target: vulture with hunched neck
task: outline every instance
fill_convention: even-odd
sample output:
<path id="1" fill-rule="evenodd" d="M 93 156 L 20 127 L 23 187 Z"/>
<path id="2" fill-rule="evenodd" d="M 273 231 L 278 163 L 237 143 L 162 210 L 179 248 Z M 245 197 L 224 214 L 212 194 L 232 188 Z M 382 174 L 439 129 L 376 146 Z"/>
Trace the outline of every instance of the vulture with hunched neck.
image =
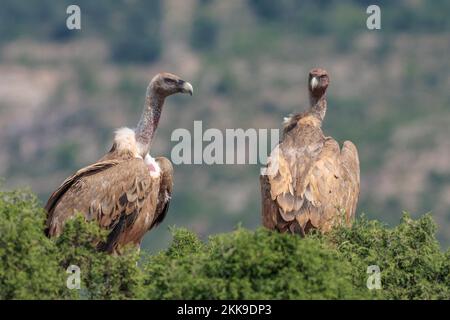
<path id="1" fill-rule="evenodd" d="M 65 180 L 62 184 L 50 197 L 45 207 L 47 212 L 46 233 L 49 237 L 58 236 L 62 232 L 65 222 L 79 212 L 84 215 L 86 220 L 96 220 L 100 227 L 109 230 L 107 240 L 97 244 L 99 250 L 120 254 L 120 248 L 128 244 L 135 245 L 139 247 L 145 233 L 160 223 L 167 213 L 172 191 L 172 177 L 173 169 L 171 163 L 168 159 L 161 157 L 154 159 L 149 154 L 151 144 L 159 121 L 165 98 L 176 93 L 187 93 L 192 95 L 193 89 L 191 84 L 170 73 L 160 73 L 154 77 L 148 85 L 143 113 L 136 129 L 122 128 L 116 131 L 112 147 L 108 153 L 97 162 L 81 169 Z"/>
<path id="2" fill-rule="evenodd" d="M 342 149 L 333 138 L 324 135 L 321 128 L 326 113 L 327 103 L 325 94 L 329 83 L 329 76 L 325 70 L 317 68 L 310 71 L 309 75 L 308 88 L 310 100 L 310 107 L 308 111 L 285 118 L 282 138 L 280 142 L 271 153 L 266 170 L 260 177 L 262 201 L 262 213 L 263 225 L 269 229 L 298 234 L 303 236 L 312 230 L 327 232 L 334 226 L 341 224 L 350 225 L 354 216 L 358 200 L 360 188 L 360 173 L 358 153 L 354 143 L 345 140 Z"/>

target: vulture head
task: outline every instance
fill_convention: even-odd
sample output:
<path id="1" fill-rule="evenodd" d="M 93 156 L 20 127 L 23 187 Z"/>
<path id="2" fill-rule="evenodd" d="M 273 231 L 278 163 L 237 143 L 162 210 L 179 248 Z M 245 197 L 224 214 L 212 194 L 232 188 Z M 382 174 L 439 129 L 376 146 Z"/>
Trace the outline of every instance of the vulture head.
<path id="1" fill-rule="evenodd" d="M 178 93 L 183 93 L 190 94 L 192 97 L 193 92 L 193 88 L 191 84 L 183 80 L 179 77 L 173 74 L 164 72 L 156 75 L 151 81 L 149 87 L 162 96 L 165 97 Z"/>
<path id="2" fill-rule="evenodd" d="M 309 85 L 309 90 L 312 96 L 318 98 L 320 98 L 325 92 L 329 84 L 329 77 L 327 71 L 323 69 L 319 68 L 313 68 L 309 73 L 309 77 L 308 81 Z"/>

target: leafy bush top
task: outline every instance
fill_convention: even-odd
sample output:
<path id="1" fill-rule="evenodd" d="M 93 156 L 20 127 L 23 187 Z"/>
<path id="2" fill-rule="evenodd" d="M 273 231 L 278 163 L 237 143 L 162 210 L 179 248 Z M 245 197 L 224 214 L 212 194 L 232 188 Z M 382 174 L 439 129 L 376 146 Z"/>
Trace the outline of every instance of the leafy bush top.
<path id="1" fill-rule="evenodd" d="M 57 240 L 49 240 L 44 236 L 43 229 L 45 215 L 34 196 L 27 191 L 0 192 L 0 299 L 248 299 L 450 299 L 450 251 L 442 252 L 434 236 L 435 226 L 429 214 L 415 221 L 405 214 L 399 225 L 391 229 L 378 222 L 361 218 L 356 221 L 352 228 L 339 228 L 327 235 L 314 235 L 305 239 L 294 236 L 275 233 L 261 228 L 254 231 L 239 228 L 233 232 L 211 236 L 207 242 L 203 242 L 193 233 L 185 229 L 173 229 L 173 240 L 169 248 L 153 256 L 131 249 L 118 257 L 96 252 L 93 244 L 94 240 L 106 235 L 94 223 L 86 223 L 80 215 L 68 223 L 62 235 Z M 371 265 L 379 265 L 381 272 L 382 290 L 367 290 L 366 283 L 368 276 L 367 267 Z M 66 268 L 70 265 L 78 265 L 81 271 L 81 290 L 69 290 L 66 286 L 67 277 Z"/>

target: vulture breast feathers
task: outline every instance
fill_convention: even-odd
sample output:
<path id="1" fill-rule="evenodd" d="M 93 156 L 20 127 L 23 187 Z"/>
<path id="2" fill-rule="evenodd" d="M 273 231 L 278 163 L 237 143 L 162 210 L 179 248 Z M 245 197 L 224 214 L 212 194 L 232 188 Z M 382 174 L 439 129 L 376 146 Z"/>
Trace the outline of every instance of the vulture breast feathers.
<path id="1" fill-rule="evenodd" d="M 260 177 L 261 182 L 263 223 L 266 227 L 284 232 L 298 233 L 303 235 L 312 229 L 317 229 L 323 232 L 327 232 L 335 225 L 342 223 L 350 224 L 355 212 L 359 195 L 360 181 L 359 162 L 357 149 L 353 143 L 349 141 L 344 142 L 342 150 L 333 138 L 324 136 L 321 129 L 321 123 L 325 113 L 326 101 L 312 101 L 323 104 L 320 106 L 312 105 L 310 111 L 290 117 L 285 123 L 282 140 L 272 152 L 269 160 L 267 174 Z"/>
<path id="2" fill-rule="evenodd" d="M 110 231 L 106 243 L 99 243 L 99 249 L 111 252 L 116 252 L 119 246 L 130 244 L 139 245 L 145 233 L 163 220 L 167 212 L 172 192 L 172 179 L 173 169 L 169 160 L 161 157 L 156 159 L 135 157 L 128 153 L 119 155 L 113 146 L 112 152 L 99 161 L 80 170 L 67 179 L 63 183 L 51 196 L 45 208 L 48 212 L 47 231 L 48 236 L 56 236 L 61 233 L 65 222 L 79 212 L 83 214 L 87 220 L 96 220 L 101 227 Z"/>

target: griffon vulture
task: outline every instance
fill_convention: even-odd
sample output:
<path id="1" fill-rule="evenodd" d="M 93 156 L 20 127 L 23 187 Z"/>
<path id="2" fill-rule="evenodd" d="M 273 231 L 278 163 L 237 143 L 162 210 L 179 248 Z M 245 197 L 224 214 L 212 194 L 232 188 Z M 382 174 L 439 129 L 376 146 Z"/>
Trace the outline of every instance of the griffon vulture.
<path id="1" fill-rule="evenodd" d="M 326 71 L 322 69 L 312 69 L 309 74 L 308 88 L 310 100 L 310 107 L 308 111 L 285 118 L 282 138 L 279 144 L 273 150 L 269 159 L 266 173 L 260 176 L 262 200 L 262 211 L 263 225 L 269 229 L 299 234 L 303 236 L 314 228 L 326 233 L 335 225 L 343 223 L 350 225 L 354 216 L 360 191 L 360 173 L 358 153 L 354 144 L 349 141 L 345 141 L 341 150 L 336 141 L 331 137 L 324 136 L 321 127 L 326 112 L 327 102 L 325 94 L 329 83 L 329 77 Z"/>
<path id="2" fill-rule="evenodd" d="M 187 93 L 192 95 L 193 89 L 191 84 L 170 73 L 160 73 L 153 78 L 147 88 L 145 103 L 142 115 L 136 129 L 122 128 L 116 131 L 112 147 L 106 155 L 95 163 L 81 169 L 65 180 L 62 184 L 50 197 L 45 207 L 47 213 L 46 232 L 47 236 L 57 236 L 62 232 L 65 222 L 77 212 L 84 214 L 86 220 L 96 220 L 102 228 L 109 230 L 106 242 L 97 244 L 99 249 L 112 253 L 120 253 L 120 247 L 130 243 L 139 247 L 145 233 L 160 223 L 167 213 L 172 191 L 172 175 L 173 169 L 170 161 L 162 157 L 154 159 L 148 154 L 159 121 L 165 98 L 176 93 Z"/>

